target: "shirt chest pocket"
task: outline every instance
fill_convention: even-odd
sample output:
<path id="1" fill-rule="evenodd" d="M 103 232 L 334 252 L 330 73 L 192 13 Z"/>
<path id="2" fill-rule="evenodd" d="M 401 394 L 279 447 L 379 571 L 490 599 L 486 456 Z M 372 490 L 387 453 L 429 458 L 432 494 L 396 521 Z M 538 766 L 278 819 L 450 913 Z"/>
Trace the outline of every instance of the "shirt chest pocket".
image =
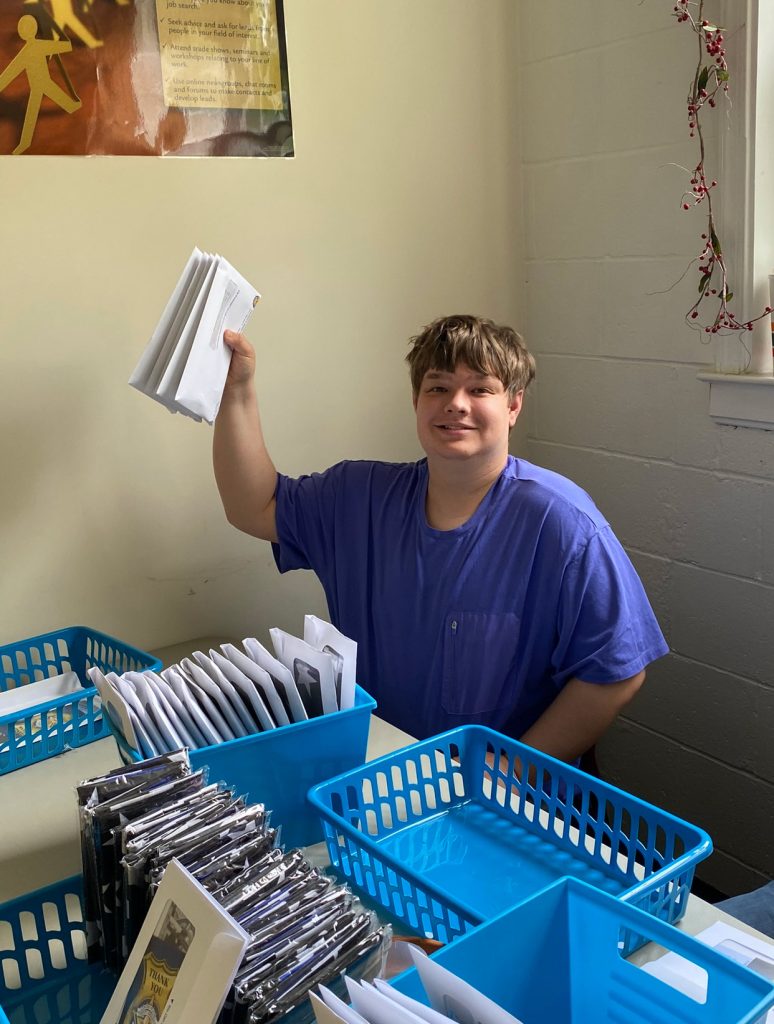
<path id="1" fill-rule="evenodd" d="M 443 674 L 441 703 L 446 713 L 472 716 L 498 710 L 514 699 L 517 655 L 521 619 L 514 613 L 495 613 L 461 612 L 450 614 L 445 621 L 443 644 Z"/>

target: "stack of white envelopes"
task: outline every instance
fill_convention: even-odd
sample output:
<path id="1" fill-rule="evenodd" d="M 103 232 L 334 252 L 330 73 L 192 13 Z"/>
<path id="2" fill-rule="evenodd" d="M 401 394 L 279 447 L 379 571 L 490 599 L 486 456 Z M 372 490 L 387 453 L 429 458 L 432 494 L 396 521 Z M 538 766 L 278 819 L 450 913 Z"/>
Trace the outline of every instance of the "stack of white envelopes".
<path id="1" fill-rule="evenodd" d="M 194 248 L 146 348 L 129 380 L 130 385 L 164 405 L 168 409 L 212 424 L 218 412 L 231 359 L 231 351 L 222 338 L 225 330 L 242 331 L 261 295 L 233 267 L 225 258 Z"/>

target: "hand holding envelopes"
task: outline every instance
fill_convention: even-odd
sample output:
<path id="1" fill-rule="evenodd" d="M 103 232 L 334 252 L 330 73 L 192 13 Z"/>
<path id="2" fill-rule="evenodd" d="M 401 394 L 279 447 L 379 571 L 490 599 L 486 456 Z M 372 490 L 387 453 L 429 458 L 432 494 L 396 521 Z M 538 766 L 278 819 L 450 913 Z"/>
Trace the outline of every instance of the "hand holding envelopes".
<path id="1" fill-rule="evenodd" d="M 170 411 L 182 413 L 198 421 L 213 423 L 219 408 L 231 358 L 231 351 L 223 340 L 224 330 L 242 331 L 261 295 L 221 256 L 206 253 L 194 248 L 147 346 L 129 380 L 130 385 L 167 407 Z"/>

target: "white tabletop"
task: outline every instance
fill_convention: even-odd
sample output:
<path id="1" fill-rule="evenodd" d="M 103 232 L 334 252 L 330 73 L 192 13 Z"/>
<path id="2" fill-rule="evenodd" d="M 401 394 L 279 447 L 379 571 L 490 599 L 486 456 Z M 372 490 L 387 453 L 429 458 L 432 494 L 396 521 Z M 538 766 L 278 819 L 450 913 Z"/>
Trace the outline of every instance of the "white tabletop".
<path id="1" fill-rule="evenodd" d="M 3 817 L 0 832 L 0 903 L 80 872 L 80 850 L 74 787 L 86 779 L 95 777 L 121 764 L 115 740 L 107 738 L 0 777 L 0 811 Z M 724 920 L 766 941 L 771 940 L 723 913 L 710 904 L 691 894 L 685 916 L 677 927 L 689 934 L 695 934 L 718 920 Z M 411 743 L 412 737 L 373 716 L 367 749 L 367 759 L 371 760 Z M 196 648 L 214 646 L 215 638 L 204 638 L 157 652 L 165 664 L 170 664 Z M 637 962 L 645 962 L 662 953 L 660 948 L 649 943 L 633 956 Z"/>

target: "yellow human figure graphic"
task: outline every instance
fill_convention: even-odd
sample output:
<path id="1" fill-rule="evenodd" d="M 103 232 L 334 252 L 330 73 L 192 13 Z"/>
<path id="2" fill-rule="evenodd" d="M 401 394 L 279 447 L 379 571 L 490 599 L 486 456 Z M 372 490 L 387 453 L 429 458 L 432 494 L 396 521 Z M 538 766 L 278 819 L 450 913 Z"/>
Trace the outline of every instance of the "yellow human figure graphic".
<path id="1" fill-rule="evenodd" d="M 31 143 L 43 97 L 47 96 L 68 113 L 72 113 L 81 107 L 81 101 L 72 98 L 51 79 L 48 67 L 48 58 L 53 55 L 70 51 L 73 47 L 69 40 L 43 40 L 36 37 L 37 23 L 33 15 L 25 14 L 19 20 L 17 26 L 18 35 L 24 42 L 24 46 L 0 75 L 0 92 L 24 71 L 27 75 L 30 92 L 20 140 L 12 154 L 19 154 L 25 151 Z"/>
<path id="2" fill-rule="evenodd" d="M 53 18 L 61 30 L 68 30 L 90 48 L 95 48 L 103 45 L 103 41 L 95 37 L 77 16 L 73 9 L 73 0 L 51 0 L 51 9 Z"/>

